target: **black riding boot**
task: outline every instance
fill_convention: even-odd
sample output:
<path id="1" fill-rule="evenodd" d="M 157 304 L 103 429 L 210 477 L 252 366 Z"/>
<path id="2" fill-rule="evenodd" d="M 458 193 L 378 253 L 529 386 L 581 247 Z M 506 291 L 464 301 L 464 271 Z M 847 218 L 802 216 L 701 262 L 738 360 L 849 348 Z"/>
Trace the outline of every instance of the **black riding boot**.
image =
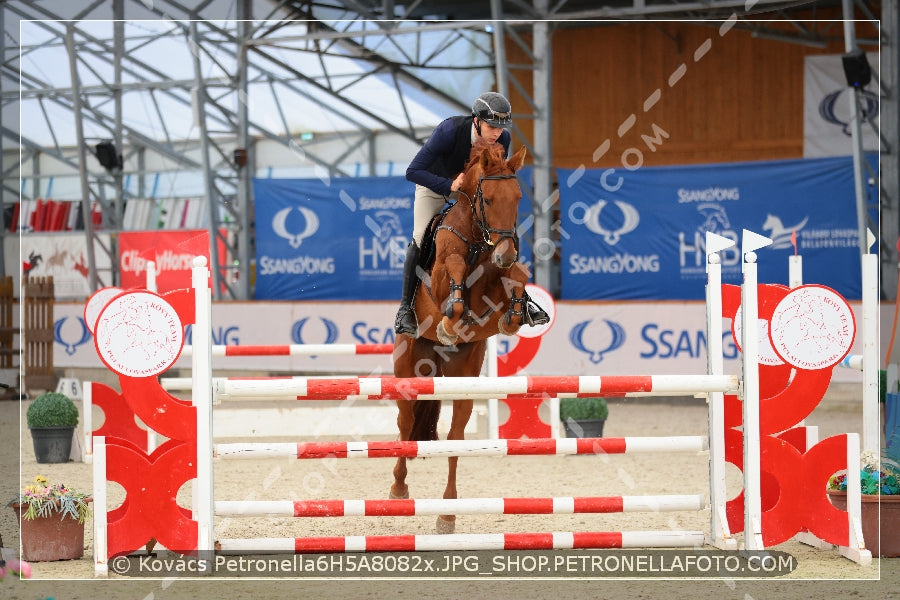
<path id="1" fill-rule="evenodd" d="M 527 311 L 527 317 L 529 324 L 533 326 L 545 324 L 549 322 L 550 318 L 548 314 L 529 296 L 528 297 L 526 305 Z"/>
<path id="2" fill-rule="evenodd" d="M 404 267 L 403 283 L 401 305 L 397 313 L 395 321 L 395 333 L 408 335 L 414 338 L 418 335 L 417 329 L 418 325 L 415 312 L 415 298 L 419 282 L 416 270 L 419 259 L 419 248 L 415 241 L 411 241 L 407 249 Z"/>

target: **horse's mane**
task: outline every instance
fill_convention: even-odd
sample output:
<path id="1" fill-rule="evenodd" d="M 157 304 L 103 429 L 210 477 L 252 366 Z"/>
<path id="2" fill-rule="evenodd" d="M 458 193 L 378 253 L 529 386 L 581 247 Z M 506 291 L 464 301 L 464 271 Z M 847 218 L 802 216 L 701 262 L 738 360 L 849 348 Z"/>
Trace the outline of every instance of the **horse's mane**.
<path id="1" fill-rule="evenodd" d="M 506 164 L 504 156 L 505 150 L 500 143 L 489 143 L 483 138 L 477 137 L 470 152 L 469 160 L 465 167 L 464 172 L 468 171 L 480 158 L 484 150 L 488 151 L 491 160 L 487 170 L 492 170 L 491 167 L 496 166 L 501 167 Z"/>

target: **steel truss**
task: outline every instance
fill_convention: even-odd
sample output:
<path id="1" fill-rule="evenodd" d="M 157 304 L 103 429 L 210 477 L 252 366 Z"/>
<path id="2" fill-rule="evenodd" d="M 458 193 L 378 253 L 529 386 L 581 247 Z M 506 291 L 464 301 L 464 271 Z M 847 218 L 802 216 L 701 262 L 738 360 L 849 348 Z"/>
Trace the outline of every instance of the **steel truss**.
<path id="1" fill-rule="evenodd" d="M 23 194 L 22 178 L 36 197 L 50 165 L 79 175 L 88 248 L 115 256 L 115 247 L 101 246 L 89 220 L 91 203 L 101 206 L 104 232 L 120 231 L 125 202 L 147 193 L 147 177 L 161 168 L 202 178 L 210 238 L 224 241 L 230 263 L 213 271 L 215 296 L 249 300 L 253 238 L 251 182 L 261 141 L 276 144 L 329 177 L 352 175 L 346 167 L 349 155 L 363 151 L 368 172 L 374 174 L 384 152 L 378 142 L 387 136 L 417 146 L 431 129 L 415 120 L 409 105 L 414 100 L 442 114 L 467 112 L 471 99 L 447 84 L 435 85 L 435 75 L 461 70 L 491 75 L 501 93 L 514 89 L 528 101 L 514 116 L 534 120 L 534 136 L 528 140 L 517 130 L 518 143 L 526 143 L 535 165 L 533 187 L 526 190 L 534 206 L 535 282 L 557 291 L 552 209 L 555 201 L 552 162 L 550 38 L 554 29 L 588 24 L 593 19 L 736 19 L 735 27 L 752 30 L 753 35 L 818 46 L 843 34 L 793 18 L 791 10 L 841 5 L 840 1 L 758 0 L 748 14 L 745 0 L 691 2 L 613 1 L 600 8 L 586 0 L 500 0 L 464 2 L 340 0 L 330 2 L 247 0 L 119 0 L 90 2 L 9 0 L 0 6 L 4 31 L 0 77 L 2 147 L 0 210 Z M 882 253 L 885 297 L 891 298 L 896 285 L 897 247 L 892 242 L 898 231 L 896 84 L 896 8 L 884 9 L 880 41 L 889 52 L 880 86 L 885 97 L 882 174 Z M 23 68 L 25 57 L 37 49 L 21 43 L 18 24 L 30 20 L 47 36 L 40 45 L 55 44 L 65 49 L 69 62 L 70 84 L 56 85 L 42 72 Z M 156 43 L 167 36 L 191 47 L 193 76 L 170 80 L 167 69 L 140 59 L 134 49 Z M 301 97 L 311 102 L 341 125 L 339 130 L 315 132 L 315 140 L 305 140 L 289 126 L 290 102 Z M 355 86 L 373 79 L 387 84 L 400 117 L 377 111 L 353 94 Z M 39 103 L 53 144 L 41 143 L 28 134 L 32 126 L 11 117 L 23 102 Z M 149 132 L 124 115 L 124 97 L 139 92 L 147 95 L 157 126 Z M 90 157 L 96 139 L 84 131 L 102 132 L 123 154 L 124 167 L 100 168 Z M 192 139 L 178 139 L 167 129 L 167 111 L 176 108 L 194 113 L 197 128 Z M 270 89 L 275 120 L 248 110 L 250 87 Z M 149 31 L 144 39 L 125 38 L 123 22 L 165 21 L 165 31 Z M 76 140 L 61 139 L 50 111 L 64 111 L 76 125 Z M 507 42 L 521 46 L 531 64 L 510 66 L 503 51 Z M 118 273 L 98 273 L 92 256 L 90 280 L 94 288 L 118 283 Z M 93 20 L 117 20 L 111 36 L 99 36 L 86 23 Z M 287 57 L 296 54 L 316 57 L 317 72 L 297 68 Z M 872 21 L 880 2 L 856 2 L 857 13 Z M 138 177 L 137 193 L 126 188 L 127 177 Z M 342 60 L 361 68 L 351 74 L 340 67 Z M 462 47 L 468 64 L 453 63 Z M 534 85 L 525 86 L 522 71 L 529 71 Z M 210 244 L 213 264 L 217 264 L 217 243 Z"/>

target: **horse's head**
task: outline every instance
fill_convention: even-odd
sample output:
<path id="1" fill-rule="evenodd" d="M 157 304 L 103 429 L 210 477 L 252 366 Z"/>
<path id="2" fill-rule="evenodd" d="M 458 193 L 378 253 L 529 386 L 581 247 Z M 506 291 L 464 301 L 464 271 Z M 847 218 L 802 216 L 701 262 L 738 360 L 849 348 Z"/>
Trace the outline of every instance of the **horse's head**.
<path id="1" fill-rule="evenodd" d="M 461 196 L 467 198 L 470 204 L 476 227 L 483 242 L 493 247 L 492 259 L 495 265 L 502 269 L 509 269 L 518 258 L 517 212 L 521 191 L 514 174 L 524 164 L 525 152 L 524 146 L 508 160 L 503 159 L 503 148 L 498 144 L 486 144 L 479 139 L 473 147 L 463 184 L 460 188 Z"/>

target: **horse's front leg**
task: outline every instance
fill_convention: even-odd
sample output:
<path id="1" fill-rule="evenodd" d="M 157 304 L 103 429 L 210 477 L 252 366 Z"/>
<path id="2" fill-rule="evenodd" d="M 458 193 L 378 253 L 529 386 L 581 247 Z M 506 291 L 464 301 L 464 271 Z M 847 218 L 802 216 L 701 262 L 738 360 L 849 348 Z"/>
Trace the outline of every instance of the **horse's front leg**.
<path id="1" fill-rule="evenodd" d="M 414 400 L 396 400 L 399 412 L 397 421 L 399 432 L 399 439 L 403 441 L 409 440 L 414 422 L 413 406 Z M 407 471 L 406 457 L 399 457 L 396 463 L 393 471 L 394 481 L 390 489 L 389 498 L 399 498 L 404 499 L 409 498 L 409 491 L 406 483 Z"/>
<path id="2" fill-rule="evenodd" d="M 525 292 L 525 285 L 528 280 L 528 272 L 524 265 L 515 262 L 504 282 L 504 288 L 509 290 L 510 297 L 507 310 L 501 317 L 498 323 L 500 333 L 506 335 L 515 335 L 522 325 L 526 324 L 527 318 L 527 296 Z"/>
<path id="3" fill-rule="evenodd" d="M 459 440 L 464 439 L 466 426 L 473 410 L 474 400 L 454 400 L 451 426 L 447 436 L 447 440 Z M 456 475 L 457 471 L 458 457 L 448 457 L 448 477 L 443 499 L 457 499 Z M 441 515 L 437 518 L 436 529 L 439 534 L 455 533 L 455 515 Z"/>
<path id="4" fill-rule="evenodd" d="M 455 345 L 459 337 L 458 326 L 465 314 L 466 309 L 464 295 L 464 284 L 466 273 L 466 265 L 463 257 L 457 254 L 453 254 L 446 257 L 444 264 L 446 271 L 448 295 L 442 306 L 443 317 L 437 327 L 436 334 L 441 343 L 447 345 Z"/>

